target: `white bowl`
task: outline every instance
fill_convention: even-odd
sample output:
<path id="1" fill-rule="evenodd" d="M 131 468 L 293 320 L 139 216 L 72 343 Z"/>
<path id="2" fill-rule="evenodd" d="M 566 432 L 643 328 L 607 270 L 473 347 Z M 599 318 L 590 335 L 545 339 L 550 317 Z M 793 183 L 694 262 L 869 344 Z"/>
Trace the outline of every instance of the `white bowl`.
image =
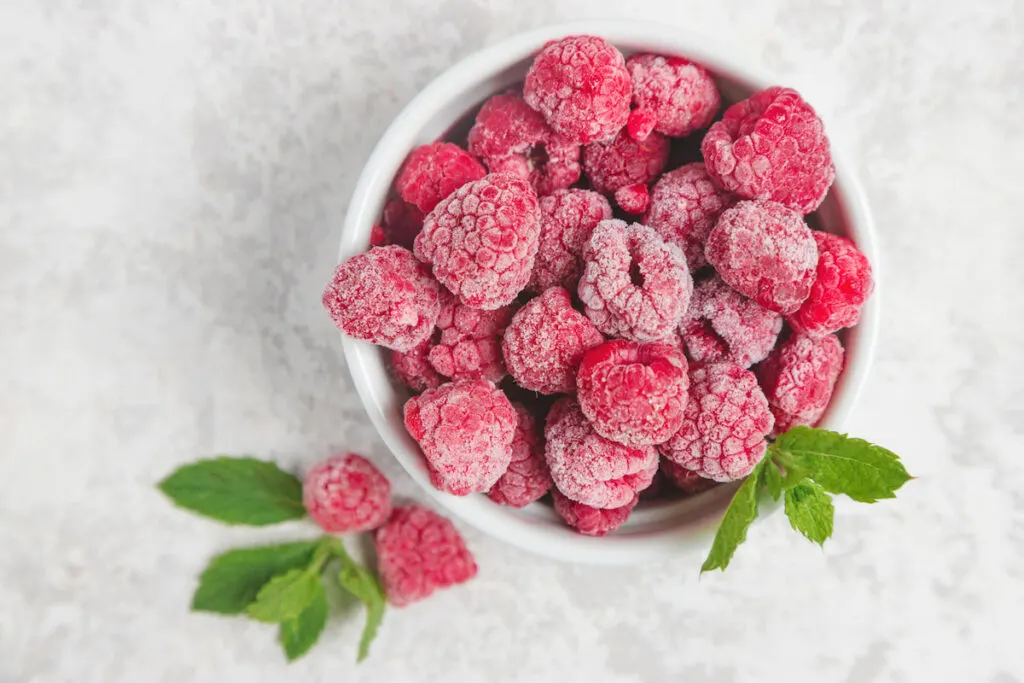
<path id="1" fill-rule="evenodd" d="M 735 101 L 755 90 L 779 83 L 756 66 L 743 61 L 719 42 L 664 25 L 626 22 L 585 21 L 551 26 L 516 35 L 467 57 L 432 81 L 396 118 L 374 149 L 356 186 L 343 229 L 339 261 L 368 249 L 371 228 L 381 211 L 393 179 L 410 150 L 443 136 L 452 126 L 491 95 L 523 79 L 534 53 L 548 40 L 576 34 L 601 35 L 625 53 L 644 52 L 684 56 L 702 64 L 717 76 L 725 101 Z M 579 535 L 565 526 L 551 508 L 537 503 L 520 510 L 495 504 L 483 495 L 457 497 L 438 491 L 431 485 L 420 450 L 404 429 L 402 408 L 409 394 L 388 375 L 385 352 L 375 346 L 343 336 L 343 349 L 356 389 L 374 426 L 404 468 L 441 505 L 476 528 L 527 550 L 561 560 L 591 564 L 624 565 L 688 553 L 697 567 L 705 555 L 718 520 L 738 484 L 725 485 L 686 500 L 640 505 L 622 528 L 602 539 Z M 818 212 L 820 228 L 851 237 L 875 268 L 876 289 L 857 326 L 843 332 L 847 363 L 821 426 L 839 430 L 852 409 L 871 365 L 878 322 L 878 264 L 873 223 L 860 185 L 833 142 L 837 180 Z"/>

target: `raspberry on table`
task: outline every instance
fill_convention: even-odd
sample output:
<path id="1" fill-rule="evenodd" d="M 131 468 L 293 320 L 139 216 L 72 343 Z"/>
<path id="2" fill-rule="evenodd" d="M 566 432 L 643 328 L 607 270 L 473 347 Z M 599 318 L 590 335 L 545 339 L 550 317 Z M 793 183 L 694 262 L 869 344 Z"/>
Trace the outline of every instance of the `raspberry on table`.
<path id="1" fill-rule="evenodd" d="M 765 361 L 756 368 L 757 375 L 775 417 L 775 435 L 783 433 L 793 426 L 802 425 L 812 426 L 817 423 L 827 408 L 834 388 L 844 364 L 844 350 L 837 337 L 833 335 L 817 338 L 800 334 L 794 334 L 772 352 Z"/>
<path id="2" fill-rule="evenodd" d="M 391 363 L 396 375 L 408 388 L 417 393 L 440 386 L 446 380 L 433 368 L 428 359 L 428 355 L 434 344 L 433 339 L 428 339 L 408 352 L 391 351 Z"/>
<path id="3" fill-rule="evenodd" d="M 677 347 L 666 343 L 641 344 L 622 340 L 612 340 L 589 350 L 584 354 L 577 376 L 577 389 L 580 408 L 596 432 L 608 439 L 634 448 L 662 443 L 678 431 L 682 423 L 689 382 L 686 359 Z"/>
<path id="4" fill-rule="evenodd" d="M 381 226 L 387 244 L 395 244 L 412 250 L 415 238 L 422 228 L 425 215 L 420 209 L 398 197 L 394 197 L 385 204 Z"/>
<path id="5" fill-rule="evenodd" d="M 551 487 L 552 483 L 545 458 L 543 437 L 536 420 L 527 408 L 519 403 L 513 403 L 518 419 L 515 435 L 511 448 L 512 456 L 508 469 L 488 492 L 488 497 L 496 503 L 521 508 L 543 497 Z"/>
<path id="6" fill-rule="evenodd" d="M 766 399 L 753 373 L 732 363 L 716 363 L 697 367 L 690 374 L 690 397 L 686 407 L 682 427 L 672 438 L 659 447 L 663 456 L 703 477 L 720 482 L 726 482 L 742 478 L 749 474 L 765 454 L 767 445 L 765 438 L 771 433 L 774 420 Z"/>
<path id="7" fill-rule="evenodd" d="M 623 525 L 639 501 L 639 496 L 635 494 L 629 502 L 622 506 L 616 508 L 606 509 L 597 508 L 576 502 L 561 494 L 557 489 L 552 489 L 552 497 L 555 510 L 571 528 L 584 535 L 601 537 L 617 529 Z"/>
<path id="8" fill-rule="evenodd" d="M 653 133 L 642 141 L 633 140 L 624 128 L 611 140 L 593 142 L 583 148 L 583 171 L 595 190 L 607 194 L 613 194 L 622 187 L 639 184 L 645 185 L 658 177 L 664 169 L 668 159 L 670 147 L 669 139 L 657 133 Z"/>
<path id="9" fill-rule="evenodd" d="M 437 489 L 459 496 L 489 490 L 507 469 L 511 460 L 511 448 L 519 418 L 506 396 L 488 380 L 463 380 L 446 384 L 413 397 L 404 405 L 405 428 L 421 447 L 434 485 Z"/>
<path id="10" fill-rule="evenodd" d="M 551 127 L 573 142 L 585 144 L 610 138 L 626 125 L 629 113 L 632 86 L 623 56 L 616 48 L 603 39 L 595 36 L 570 36 L 547 44 L 536 57 L 526 76 L 523 91 L 525 100 L 529 106 L 540 112 Z"/>
<path id="11" fill-rule="evenodd" d="M 716 481 L 704 477 L 666 458 L 661 459 L 661 470 L 677 489 L 688 495 L 694 495 L 709 490 L 717 485 Z"/>
<path id="12" fill-rule="evenodd" d="M 666 244 L 655 231 L 641 224 L 627 225 L 624 221 L 613 219 L 601 222 L 594 230 L 583 251 L 585 266 L 578 288 L 578 294 L 585 306 L 586 314 L 604 335 L 642 342 L 661 341 L 671 336 L 688 306 L 694 284 L 681 250 L 674 245 Z"/>
<path id="13" fill-rule="evenodd" d="M 746 369 L 764 359 L 774 347 L 783 324 L 782 316 L 766 309 L 730 287 L 716 275 L 695 285 L 689 308 L 679 328 L 688 355 L 694 361 L 704 363 L 709 362 L 730 361 Z"/>
<path id="14" fill-rule="evenodd" d="M 796 312 L 808 297 L 814 280 L 818 251 L 812 232 L 798 213 L 778 203 L 743 201 L 723 212 L 708 238 L 705 250 L 707 260 L 729 286 L 772 311 L 787 315 Z"/>
<path id="15" fill-rule="evenodd" d="M 539 241 L 539 212 L 537 194 L 526 180 L 507 173 L 493 173 L 479 180 L 465 184 L 437 205 L 426 217 L 423 229 L 415 239 L 415 254 L 421 260 L 433 266 L 433 275 L 465 305 L 490 311 L 511 304 L 530 279 Z"/>
<path id="16" fill-rule="evenodd" d="M 384 523 L 391 513 L 390 484 L 385 476 L 372 464 L 364 458 L 354 453 L 347 453 L 329 458 L 319 463 L 308 472 L 303 482 L 303 503 L 310 517 L 325 531 L 332 533 L 342 533 L 371 530 Z"/>
<path id="17" fill-rule="evenodd" d="M 650 195 L 646 184 L 636 184 L 622 187 L 615 191 L 614 198 L 617 205 L 625 212 L 632 215 L 638 215 L 642 214 L 647 210 L 650 200 Z"/>
<path id="18" fill-rule="evenodd" d="M 459 303 L 451 295 L 442 296 L 442 304 L 437 323 L 440 334 L 439 341 L 429 350 L 428 359 L 433 368 L 442 375 L 456 380 L 467 379 L 486 379 L 496 383 L 501 381 L 506 373 L 501 354 L 501 337 L 513 314 L 512 306 L 489 310 L 475 309 Z"/>
<path id="19" fill-rule="evenodd" d="M 719 93 L 711 76 L 706 69 L 684 58 L 662 56 L 650 54 L 642 54 L 629 57 L 625 62 L 632 79 L 632 110 L 627 125 L 630 135 L 639 140 L 643 140 L 654 131 L 672 137 L 683 137 L 708 126 L 712 121 L 721 104 Z"/>
<path id="20" fill-rule="evenodd" d="M 436 142 L 418 147 L 409 156 L 396 178 L 395 185 L 402 199 L 417 207 L 422 213 L 429 213 L 438 203 L 464 184 L 481 179 L 486 175 L 486 169 L 472 154 L 450 142 Z"/>
<path id="21" fill-rule="evenodd" d="M 813 234 L 819 254 L 816 270 L 816 277 L 809 296 L 798 311 L 787 318 L 796 331 L 820 337 L 854 325 L 858 322 L 862 306 L 871 294 L 874 286 L 870 264 L 866 258 L 849 239 L 815 230 Z"/>
<path id="22" fill-rule="evenodd" d="M 578 189 L 558 190 L 540 199 L 540 230 L 539 245 L 529 286 L 534 291 L 540 292 L 557 285 L 575 291 L 583 268 L 582 257 L 583 246 L 599 222 L 612 218 L 612 209 L 607 199 L 597 192 Z"/>
<path id="23" fill-rule="evenodd" d="M 813 109 L 797 92 L 789 88 L 771 87 L 729 107 L 721 120 L 713 124 L 702 141 L 702 152 L 709 173 L 720 186 L 747 199 L 772 200 L 805 215 L 817 208 L 825 197 L 835 177 L 829 142 L 822 122 Z"/>
<path id="24" fill-rule="evenodd" d="M 576 386 L 576 371 L 585 352 L 603 342 L 604 338 L 589 319 L 574 309 L 568 291 L 558 287 L 552 287 L 526 304 L 513 317 L 505 332 L 502 342 L 503 353 L 507 370 L 521 387 L 544 394 L 573 393 Z"/>
<path id="25" fill-rule="evenodd" d="M 440 311 L 440 287 L 430 274 L 429 269 L 417 260 L 411 252 L 399 246 L 384 246 L 353 256 L 338 266 L 322 295 L 322 302 L 336 327 L 348 336 L 399 351 L 410 351 L 430 337 Z"/>
<path id="26" fill-rule="evenodd" d="M 466 582 L 477 575 L 477 566 L 461 535 L 451 521 L 424 507 L 413 505 L 395 509 L 386 525 L 376 531 L 374 538 L 379 570 L 388 601 L 392 606 L 401 607 L 428 597 L 437 590 Z"/>

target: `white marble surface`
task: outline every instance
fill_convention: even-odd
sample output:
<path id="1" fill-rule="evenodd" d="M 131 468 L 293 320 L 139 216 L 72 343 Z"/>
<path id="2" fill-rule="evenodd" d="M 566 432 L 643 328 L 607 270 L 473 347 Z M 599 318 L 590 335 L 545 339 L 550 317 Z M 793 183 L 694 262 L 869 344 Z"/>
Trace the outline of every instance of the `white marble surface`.
<path id="1" fill-rule="evenodd" d="M 1016 631 L 1024 605 L 1024 400 L 1019 354 L 1024 344 L 1024 205 L 1024 5 L 1018 0 L 862 3 L 813 0 L 669 0 L 629 3 L 619 0 L 210 0 L 193 2 L 6 0 L 0 4 L 0 683 L 246 681 L 559 681 L 826 682 L 1023 681 L 1024 653 Z M 900 451 L 918 478 L 894 501 L 870 507 L 838 503 L 836 537 L 821 551 L 791 534 L 782 515 L 759 524 L 727 573 L 698 579 L 696 567 L 671 563 L 626 570 L 566 566 L 526 555 L 464 528 L 482 569 L 476 582 L 388 616 L 371 661 L 354 669 L 355 618 L 334 622 L 311 657 L 287 668 L 266 626 L 187 613 L 195 576 L 212 554 L 228 546 L 309 532 L 304 525 L 262 531 L 226 529 L 171 508 L 152 485 L 180 462 L 216 452 L 254 452 L 301 469 L 339 446 L 359 450 L 378 461 L 403 495 L 419 496 L 363 418 L 318 294 L 333 265 L 341 218 L 360 167 L 389 120 L 430 78 L 473 49 L 528 26 L 582 16 L 655 18 L 732 39 L 807 94 L 860 167 L 880 226 L 886 282 L 878 363 L 849 429 Z"/>

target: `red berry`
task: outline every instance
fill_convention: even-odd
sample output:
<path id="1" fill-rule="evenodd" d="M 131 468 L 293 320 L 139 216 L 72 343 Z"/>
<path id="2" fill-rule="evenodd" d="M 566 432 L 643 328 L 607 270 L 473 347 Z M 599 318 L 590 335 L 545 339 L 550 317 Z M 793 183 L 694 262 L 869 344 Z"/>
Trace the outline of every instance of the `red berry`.
<path id="1" fill-rule="evenodd" d="M 625 61 L 632 78 L 632 103 L 634 107 L 629 120 L 630 134 L 639 139 L 644 139 L 651 129 L 668 136 L 683 137 L 710 124 L 721 105 L 720 97 L 711 75 L 702 67 L 682 58 L 644 54 L 632 56 Z"/>
<path id="2" fill-rule="evenodd" d="M 558 191 L 540 198 L 540 231 L 539 246 L 530 283 L 530 289 L 540 292 L 556 285 L 575 291 L 583 268 L 582 257 L 583 246 L 599 222 L 612 217 L 612 209 L 605 197 L 598 193 L 586 190 L 572 189 Z"/>
<path id="3" fill-rule="evenodd" d="M 624 128 L 612 140 L 594 142 L 583 148 L 583 169 L 593 188 L 599 192 L 610 194 L 625 186 L 649 183 L 659 176 L 667 163 L 670 145 L 668 138 L 654 132 L 642 142 L 633 140 Z"/>
<path id="4" fill-rule="evenodd" d="M 746 369 L 764 359 L 774 347 L 783 324 L 782 316 L 766 309 L 725 284 L 717 275 L 696 285 L 686 316 L 680 326 L 680 332 L 688 354 L 692 360 L 704 363 L 709 362 L 730 361 Z"/>
<path id="5" fill-rule="evenodd" d="M 500 339 L 512 316 L 513 307 L 504 307 L 489 311 L 472 308 L 458 303 L 451 295 L 442 297 L 442 304 L 436 327 L 441 331 L 439 342 L 430 349 L 428 357 L 433 368 L 440 374 L 453 379 L 485 379 L 498 383 L 506 374 L 501 355 Z"/>
<path id="6" fill-rule="evenodd" d="M 619 188 L 614 194 L 614 198 L 618 206 L 624 211 L 632 215 L 638 215 L 642 214 L 647 210 L 650 200 L 650 195 L 646 184 L 636 184 Z"/>
<path id="7" fill-rule="evenodd" d="M 396 197 L 391 199 L 386 203 L 383 213 L 382 229 L 389 244 L 395 244 L 412 250 L 416 235 L 421 231 L 425 215 L 419 208 Z"/>
<path id="8" fill-rule="evenodd" d="M 816 231 L 812 234 L 817 244 L 819 256 L 816 269 L 816 277 L 809 296 L 798 311 L 788 318 L 794 330 L 815 336 L 822 336 L 856 324 L 859 320 L 861 308 L 874 289 L 870 263 L 849 239 L 830 234 Z"/>
<path id="9" fill-rule="evenodd" d="M 325 531 L 332 533 L 342 533 L 371 530 L 383 524 L 391 514 L 390 484 L 384 475 L 366 459 L 353 452 L 329 458 L 313 467 L 306 475 L 303 486 L 303 503 L 311 518 Z"/>
<path id="10" fill-rule="evenodd" d="M 551 487 L 552 483 L 545 459 L 543 437 L 532 414 L 522 404 L 513 403 L 518 419 L 515 435 L 512 445 L 512 457 L 508 469 L 490 490 L 487 496 L 496 503 L 521 508 L 543 497 Z"/>
<path id="11" fill-rule="evenodd" d="M 554 507 L 556 511 L 570 527 L 582 534 L 590 536 L 603 536 L 615 530 L 623 525 L 638 502 L 639 498 L 635 493 L 631 501 L 620 507 L 609 509 L 596 508 L 576 502 L 568 498 L 555 489 L 552 493 Z"/>
<path id="12" fill-rule="evenodd" d="M 394 182 L 401 197 L 424 213 L 430 212 L 438 203 L 464 184 L 483 178 L 486 174 L 486 169 L 473 155 L 452 143 L 444 142 L 436 142 L 416 148 L 409 156 Z"/>
<path id="13" fill-rule="evenodd" d="M 415 392 L 420 392 L 440 386 L 445 381 L 443 377 L 435 371 L 428 359 L 428 355 L 433 345 L 432 340 L 428 339 L 408 352 L 392 351 L 391 359 L 393 368 L 399 379 L 408 387 Z"/>
<path id="14" fill-rule="evenodd" d="M 374 224 L 371 229 L 370 238 L 370 248 L 378 246 L 386 246 L 389 242 L 383 228 L 379 224 Z"/>
<path id="15" fill-rule="evenodd" d="M 675 487 L 687 495 L 694 495 L 711 489 L 718 483 L 713 480 L 705 478 L 694 472 L 664 457 L 661 461 L 661 472 L 665 474 Z"/>
<path id="16" fill-rule="evenodd" d="M 793 425 L 815 425 L 827 409 L 836 382 L 842 370 L 844 361 L 844 351 L 838 339 L 833 334 L 818 338 L 797 334 L 792 336 L 782 344 L 756 369 L 759 380 L 776 419 L 775 434 L 782 434 Z"/>

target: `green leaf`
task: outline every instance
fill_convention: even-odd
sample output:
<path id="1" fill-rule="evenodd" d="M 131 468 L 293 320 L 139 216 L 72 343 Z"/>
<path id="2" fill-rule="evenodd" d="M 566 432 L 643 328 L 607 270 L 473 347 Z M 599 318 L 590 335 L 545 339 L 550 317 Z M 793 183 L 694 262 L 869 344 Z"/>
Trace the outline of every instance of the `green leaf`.
<path id="1" fill-rule="evenodd" d="M 196 462 L 181 467 L 161 482 L 158 487 L 178 506 L 225 523 L 261 526 L 303 517 L 306 513 L 302 501 L 302 483 L 295 476 L 283 471 L 273 463 L 246 457 L 238 458 L 221 457 Z"/>
<path id="2" fill-rule="evenodd" d="M 371 643 L 375 638 L 384 615 L 386 602 L 384 589 L 377 577 L 364 567 L 356 563 L 342 548 L 337 553 L 342 562 L 342 569 L 339 575 L 339 583 L 343 588 L 363 603 L 367 610 L 366 620 L 360 641 L 357 658 L 357 662 L 361 662 L 368 656 Z"/>
<path id="3" fill-rule="evenodd" d="M 777 465 L 773 462 L 769 462 L 764 468 L 764 481 L 767 491 L 776 502 L 782 494 L 783 490 L 783 477 Z"/>
<path id="4" fill-rule="evenodd" d="M 249 616 L 256 620 L 271 623 L 279 623 L 295 618 L 314 601 L 318 592 L 323 590 L 316 571 L 312 571 L 308 568 L 290 570 L 273 578 L 258 592 L 256 600 L 246 609 Z"/>
<path id="5" fill-rule="evenodd" d="M 304 655 L 317 641 L 326 624 L 328 616 L 328 602 L 322 582 L 317 581 L 312 602 L 295 618 L 281 622 L 279 632 L 279 640 L 289 662 L 293 661 Z"/>
<path id="6" fill-rule="evenodd" d="M 735 493 L 728 507 L 717 531 L 707 558 L 701 568 L 701 573 L 717 569 L 725 570 L 738 546 L 745 540 L 747 529 L 758 515 L 758 484 L 762 470 L 770 460 L 764 459 L 755 468 Z"/>
<path id="7" fill-rule="evenodd" d="M 792 528 L 802 534 L 811 541 L 821 545 L 832 535 L 833 526 L 834 507 L 830 496 L 818 485 L 811 482 L 805 482 L 785 491 L 784 507 Z"/>
<path id="8" fill-rule="evenodd" d="M 306 567 L 311 561 L 317 542 L 309 541 L 232 550 L 213 558 L 201 576 L 192 601 L 191 610 L 230 614 L 242 613 L 255 599 L 260 589 L 273 577 L 292 569 Z"/>

